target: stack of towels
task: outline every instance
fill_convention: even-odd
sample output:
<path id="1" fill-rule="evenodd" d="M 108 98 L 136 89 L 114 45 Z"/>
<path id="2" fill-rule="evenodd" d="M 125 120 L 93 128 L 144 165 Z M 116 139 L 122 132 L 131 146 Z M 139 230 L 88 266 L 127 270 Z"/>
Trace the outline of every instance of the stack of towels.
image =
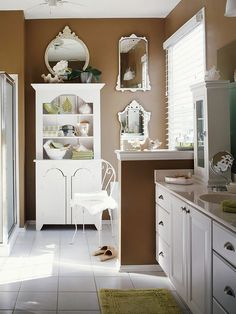
<path id="1" fill-rule="evenodd" d="M 221 205 L 224 212 L 235 213 L 236 213 L 236 200 L 225 200 L 221 202 Z"/>
<path id="2" fill-rule="evenodd" d="M 87 159 L 85 160 L 92 159 L 94 158 L 94 154 L 92 150 L 80 151 L 76 150 L 72 150 L 72 159 L 76 160 Z"/>

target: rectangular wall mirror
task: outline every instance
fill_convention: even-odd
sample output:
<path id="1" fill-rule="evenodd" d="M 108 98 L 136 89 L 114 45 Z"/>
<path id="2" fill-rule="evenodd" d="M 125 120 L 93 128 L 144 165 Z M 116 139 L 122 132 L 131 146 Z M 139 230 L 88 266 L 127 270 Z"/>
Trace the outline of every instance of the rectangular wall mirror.
<path id="1" fill-rule="evenodd" d="M 119 70 L 116 89 L 120 91 L 124 91 L 128 90 L 133 92 L 139 90 L 145 91 L 151 89 L 148 72 L 148 43 L 146 37 L 138 37 L 133 33 L 130 37 L 122 37 L 119 41 Z"/>

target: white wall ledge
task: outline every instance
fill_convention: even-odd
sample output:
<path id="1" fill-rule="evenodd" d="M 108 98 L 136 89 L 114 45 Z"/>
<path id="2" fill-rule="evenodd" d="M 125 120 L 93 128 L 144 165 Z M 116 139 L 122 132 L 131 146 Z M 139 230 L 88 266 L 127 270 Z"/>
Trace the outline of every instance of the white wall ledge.
<path id="1" fill-rule="evenodd" d="M 117 159 L 122 161 L 141 160 L 189 160 L 193 159 L 194 156 L 193 151 L 180 151 L 165 149 L 157 149 L 159 150 L 147 151 L 126 151 L 116 150 L 115 152 L 117 156 Z"/>
<path id="2" fill-rule="evenodd" d="M 72 91 L 77 90 L 92 90 L 90 89 L 96 90 L 100 90 L 106 85 L 103 83 L 35 83 L 30 85 L 37 91 L 54 91 L 67 92 L 67 93 L 72 90 Z"/>

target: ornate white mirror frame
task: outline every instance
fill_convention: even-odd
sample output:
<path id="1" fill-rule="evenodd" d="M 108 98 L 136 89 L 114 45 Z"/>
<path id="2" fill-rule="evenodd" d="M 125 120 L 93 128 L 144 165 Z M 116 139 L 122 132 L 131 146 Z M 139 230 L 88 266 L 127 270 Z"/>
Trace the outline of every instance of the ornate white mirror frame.
<path id="1" fill-rule="evenodd" d="M 134 100 L 128 105 L 127 105 L 123 111 L 118 113 L 118 118 L 121 126 L 120 133 L 120 141 L 127 140 L 144 140 L 149 137 L 148 123 L 149 123 L 151 115 L 151 113 L 144 110 L 144 108 L 135 100 Z"/>
<path id="2" fill-rule="evenodd" d="M 133 92 L 141 90 L 142 91 L 146 91 L 151 89 L 149 77 L 148 72 L 148 42 L 146 37 L 139 37 L 133 34 L 128 37 L 121 37 L 119 41 L 119 69 L 117 81 L 116 90 L 124 92 L 125 91 L 131 91 Z M 137 62 L 138 59 L 141 62 Z"/>
<path id="3" fill-rule="evenodd" d="M 68 61 L 68 67 L 74 69 L 70 65 L 70 61 L 77 62 L 84 62 L 83 67 L 81 64 L 81 70 L 85 70 L 89 63 L 89 52 L 87 47 L 83 41 L 73 32 L 72 33 L 71 29 L 66 25 L 62 32 L 59 33 L 48 45 L 45 51 L 45 63 L 50 73 L 54 75 L 56 74 L 49 62 L 50 62 L 49 57 L 50 50 L 55 50 L 61 49 L 61 55 L 58 54 L 54 56 L 54 62 L 58 62 L 62 60 Z M 67 45 L 64 41 L 68 41 Z M 78 57 L 76 61 L 74 57 Z M 69 60 L 67 59 L 73 58 L 73 60 Z M 62 48 L 65 43 L 65 48 Z M 66 79 L 65 77 L 62 78 Z"/>

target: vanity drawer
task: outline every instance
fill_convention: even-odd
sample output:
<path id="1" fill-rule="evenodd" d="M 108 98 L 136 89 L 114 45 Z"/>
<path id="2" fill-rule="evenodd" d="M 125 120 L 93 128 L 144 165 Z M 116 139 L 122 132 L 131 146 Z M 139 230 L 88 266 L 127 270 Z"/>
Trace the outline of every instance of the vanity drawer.
<path id="1" fill-rule="evenodd" d="M 165 273 L 168 275 L 169 275 L 170 265 L 170 249 L 168 245 L 163 241 L 161 237 L 157 234 L 157 246 L 156 255 L 156 259 Z"/>
<path id="2" fill-rule="evenodd" d="M 156 205 L 156 231 L 159 233 L 160 237 L 166 241 L 169 246 L 170 244 L 170 215 L 168 212 L 158 205 Z"/>
<path id="3" fill-rule="evenodd" d="M 169 193 L 164 189 L 158 185 L 156 183 L 156 194 L 155 192 L 156 203 L 161 206 L 166 210 L 169 212 L 171 211 L 171 198 L 170 193 Z"/>
<path id="4" fill-rule="evenodd" d="M 213 249 L 219 254 L 229 261 L 230 263 L 236 267 L 236 235 L 231 232 L 218 224 L 214 222 L 213 225 Z"/>
<path id="5" fill-rule="evenodd" d="M 214 253 L 213 256 L 213 296 L 224 308 L 228 313 L 235 313 L 236 305 L 236 272 L 234 268 L 230 265 L 225 262 L 222 258 L 218 256 Z"/>
<path id="6" fill-rule="evenodd" d="M 211 313 L 216 314 L 227 314 L 220 304 L 213 298 L 213 312 Z"/>

